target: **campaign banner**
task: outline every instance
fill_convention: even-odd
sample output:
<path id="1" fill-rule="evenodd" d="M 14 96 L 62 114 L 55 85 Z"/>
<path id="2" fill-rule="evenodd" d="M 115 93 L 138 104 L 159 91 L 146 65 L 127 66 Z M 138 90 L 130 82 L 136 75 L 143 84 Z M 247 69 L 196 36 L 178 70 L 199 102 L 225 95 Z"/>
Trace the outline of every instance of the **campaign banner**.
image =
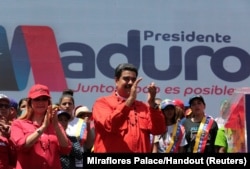
<path id="1" fill-rule="evenodd" d="M 98 97 L 109 94 L 115 90 L 114 69 L 119 63 L 128 62 L 134 64 L 139 69 L 139 77 L 143 78 L 138 87 L 138 100 L 146 101 L 147 86 L 153 81 L 158 87 L 157 97 L 172 99 L 178 98 L 187 103 L 191 96 L 199 94 L 204 97 L 206 104 L 206 113 L 214 117 L 218 116 L 221 102 L 233 95 L 235 89 L 248 86 L 250 81 L 250 57 L 249 53 L 250 35 L 249 10 L 250 2 L 229 0 L 215 1 L 200 1 L 190 0 L 186 1 L 140 0 L 134 1 L 130 0 L 122 1 L 109 0 L 103 1 L 79 1 L 53 0 L 34 1 L 25 0 L 21 1 L 12 0 L 8 1 L 1 1 L 0 12 L 0 92 L 5 94 L 17 100 L 27 96 L 29 88 L 35 83 L 47 84 L 51 92 L 53 102 L 58 102 L 63 89 L 69 88 L 74 90 L 76 105 L 86 105 L 91 109 L 93 103 Z"/>

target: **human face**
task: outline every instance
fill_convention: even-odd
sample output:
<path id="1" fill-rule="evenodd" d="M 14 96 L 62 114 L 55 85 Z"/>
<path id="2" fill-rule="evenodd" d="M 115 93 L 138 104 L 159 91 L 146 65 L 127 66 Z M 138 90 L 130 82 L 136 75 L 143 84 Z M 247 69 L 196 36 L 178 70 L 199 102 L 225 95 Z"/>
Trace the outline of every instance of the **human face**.
<path id="1" fill-rule="evenodd" d="M 131 88 L 134 83 L 135 82 L 137 77 L 136 78 L 136 73 L 132 71 L 126 70 L 122 72 L 120 78 L 118 79 L 116 79 L 116 89 L 119 95 L 125 98 L 128 98 L 129 97 Z"/>
<path id="2" fill-rule="evenodd" d="M 167 106 L 164 110 L 163 108 L 163 111 L 165 118 L 170 120 L 174 117 L 175 113 L 175 107 L 171 106 Z"/>
<path id="3" fill-rule="evenodd" d="M 22 111 L 26 109 L 27 107 L 27 101 L 25 100 L 24 99 L 20 105 L 20 111 Z"/>
<path id="4" fill-rule="evenodd" d="M 65 97 L 63 98 L 62 99 L 62 100 L 59 106 L 60 108 L 60 110 L 65 111 L 72 115 L 73 111 L 75 107 L 73 102 L 71 98 L 69 97 Z"/>
<path id="5" fill-rule="evenodd" d="M 10 112 L 10 106 L 8 101 L 4 100 L 0 100 L 0 117 L 7 120 Z"/>
<path id="6" fill-rule="evenodd" d="M 199 113 L 204 113 L 205 106 L 201 100 L 199 99 L 194 99 L 191 104 L 190 107 L 194 115 L 201 114 Z"/>
<path id="7" fill-rule="evenodd" d="M 44 114 L 44 111 L 45 113 L 47 109 L 49 104 L 50 104 L 50 98 L 45 96 L 42 96 L 38 97 L 34 99 L 31 100 L 31 105 L 34 111 L 35 112 L 41 114 L 39 113 Z"/>

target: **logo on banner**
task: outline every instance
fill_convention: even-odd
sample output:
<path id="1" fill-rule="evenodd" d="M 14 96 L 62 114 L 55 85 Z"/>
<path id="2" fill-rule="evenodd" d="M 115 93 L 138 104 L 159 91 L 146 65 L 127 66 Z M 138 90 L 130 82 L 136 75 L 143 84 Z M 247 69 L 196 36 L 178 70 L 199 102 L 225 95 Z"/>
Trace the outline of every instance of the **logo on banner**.
<path id="1" fill-rule="evenodd" d="M 20 26 L 16 28 L 10 50 L 9 49 L 7 37 L 6 32 L 4 28 L 0 26 L 0 47 L 1 45 L 0 52 L 1 53 L 0 60 L 0 86 L 1 90 L 12 91 L 17 91 L 25 89 L 30 75 L 32 70 L 34 83 L 40 83 L 48 86 L 51 91 L 60 91 L 68 87 L 67 85 L 58 49 L 53 30 L 48 27 L 44 26 Z"/>

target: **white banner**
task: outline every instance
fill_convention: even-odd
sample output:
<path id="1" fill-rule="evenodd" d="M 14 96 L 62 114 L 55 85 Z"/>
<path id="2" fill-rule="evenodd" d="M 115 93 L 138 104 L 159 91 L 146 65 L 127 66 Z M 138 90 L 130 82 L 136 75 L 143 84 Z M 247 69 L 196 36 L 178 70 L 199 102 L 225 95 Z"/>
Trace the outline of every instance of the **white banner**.
<path id="1" fill-rule="evenodd" d="M 249 86 L 250 82 L 250 51 L 249 47 L 250 41 L 250 24 L 249 20 L 250 12 L 250 1 L 235 1 L 231 0 L 211 1 L 198 1 L 194 0 L 182 1 L 157 0 L 117 1 L 113 0 L 99 1 L 69 1 L 63 0 L 50 1 L 46 0 L 37 2 L 29 1 L 12 1 L 1 1 L 0 10 L 0 68 L 0 88 L 1 92 L 18 101 L 21 97 L 26 97 L 29 89 L 35 82 L 44 82 L 49 84 L 54 103 L 58 101 L 61 94 L 57 89 L 61 87 L 66 87 L 75 90 L 76 105 L 87 105 L 90 109 L 93 103 L 98 97 L 110 94 L 114 88 L 114 69 L 120 62 L 129 62 L 135 64 L 139 70 L 139 76 L 143 77 L 138 90 L 138 100 L 146 101 L 145 87 L 152 81 L 160 88 L 157 97 L 170 99 L 179 98 L 186 102 L 195 94 L 203 95 L 207 106 L 206 113 L 216 117 L 219 113 L 220 104 L 222 100 L 230 98 L 235 88 Z M 55 70 L 50 74 L 37 81 L 35 77 L 42 75 L 47 62 L 54 63 L 53 56 L 59 56 L 59 61 L 55 62 Z M 58 68 L 62 68 L 65 79 L 65 83 L 53 75 L 58 72 L 62 73 Z M 43 57 L 44 61 L 36 63 L 36 58 Z M 45 46 L 44 44 L 51 44 L 55 46 Z M 45 42 L 47 37 L 49 42 Z M 9 85 L 13 88 L 8 89 Z M 51 78 L 52 74 L 55 78 Z"/>

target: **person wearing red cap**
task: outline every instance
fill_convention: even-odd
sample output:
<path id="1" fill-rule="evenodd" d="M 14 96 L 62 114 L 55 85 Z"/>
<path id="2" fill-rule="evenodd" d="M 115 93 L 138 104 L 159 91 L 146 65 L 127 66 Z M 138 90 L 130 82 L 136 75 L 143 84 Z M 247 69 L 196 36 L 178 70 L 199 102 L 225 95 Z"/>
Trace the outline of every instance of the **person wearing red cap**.
<path id="1" fill-rule="evenodd" d="M 185 109 L 183 101 L 180 99 L 174 99 L 173 102 L 176 108 L 176 116 L 177 120 L 181 120 L 185 117 L 184 112 Z"/>
<path id="2" fill-rule="evenodd" d="M 69 154 L 72 148 L 72 145 L 70 141 L 67 137 L 65 132 L 63 128 L 58 121 L 57 113 L 57 109 L 52 109 L 50 92 L 47 86 L 39 84 L 36 84 L 31 87 L 28 94 L 28 100 L 27 111 L 20 118 L 13 121 L 11 127 L 11 132 L 10 136 L 14 143 L 17 153 L 17 162 L 16 169 L 28 169 L 32 168 L 41 169 L 61 169 L 60 155 L 65 154 Z"/>
<path id="3" fill-rule="evenodd" d="M 174 105 L 179 107 L 184 110 L 185 109 L 183 101 L 180 99 L 174 99 L 173 101 Z"/>

